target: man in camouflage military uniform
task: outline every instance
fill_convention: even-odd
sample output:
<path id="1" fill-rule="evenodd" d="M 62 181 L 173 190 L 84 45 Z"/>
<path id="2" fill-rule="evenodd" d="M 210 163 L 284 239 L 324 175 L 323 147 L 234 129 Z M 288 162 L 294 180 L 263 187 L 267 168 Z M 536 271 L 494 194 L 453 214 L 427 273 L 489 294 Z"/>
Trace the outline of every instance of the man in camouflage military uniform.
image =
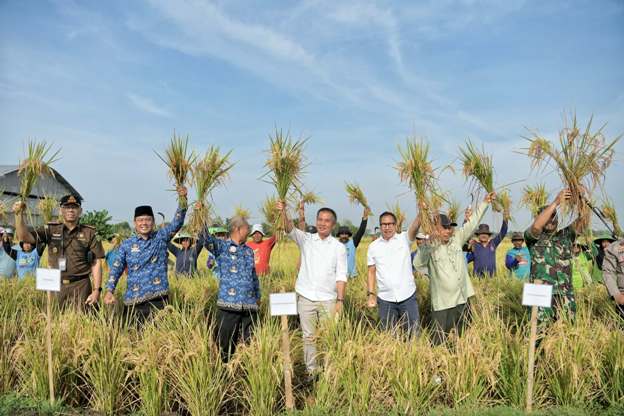
<path id="1" fill-rule="evenodd" d="M 572 246 L 576 237 L 578 220 L 565 228 L 558 230 L 557 208 L 562 202 L 570 199 L 572 193 L 567 189 L 560 192 L 556 199 L 549 205 L 541 208 L 533 223 L 525 232 L 525 240 L 531 256 L 531 282 L 539 280 L 543 283 L 553 286 L 553 292 L 552 307 L 548 308 L 538 307 L 538 319 L 541 324 L 561 318 L 568 313 L 573 318 L 576 311 L 576 304 L 572 284 Z"/>
<path id="2" fill-rule="evenodd" d="M 24 219 L 24 204 L 20 202 L 15 203 L 13 209 L 15 216 L 17 235 L 21 241 L 37 244 L 44 243 L 48 245 L 48 267 L 61 269 L 61 290 L 57 295 L 60 306 L 72 305 L 80 309 L 87 305 L 97 304 L 101 290 L 101 259 L 105 257 L 102 245 L 96 238 L 95 228 L 79 223 L 81 212 L 81 201 L 76 195 L 66 195 L 60 199 L 60 212 L 64 222 L 50 222 L 46 226 L 38 228 L 30 233 Z M 93 275 L 93 286 L 90 279 L 89 275 Z"/>

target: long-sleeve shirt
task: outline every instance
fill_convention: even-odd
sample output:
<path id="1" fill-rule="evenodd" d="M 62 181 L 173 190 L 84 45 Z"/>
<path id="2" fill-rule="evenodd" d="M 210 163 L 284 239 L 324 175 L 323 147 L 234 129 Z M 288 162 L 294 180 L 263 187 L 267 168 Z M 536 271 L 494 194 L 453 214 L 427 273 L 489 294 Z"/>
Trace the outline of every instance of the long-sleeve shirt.
<path id="1" fill-rule="evenodd" d="M 619 240 L 614 242 L 606 248 L 603 263 L 603 279 L 609 293 L 613 297 L 618 294 L 624 293 L 624 239 Z"/>
<path id="2" fill-rule="evenodd" d="M 356 261 L 356 249 L 360 243 L 363 236 L 365 232 L 367 225 L 367 218 L 363 218 L 357 231 L 355 235 L 345 243 L 345 247 L 347 251 L 348 273 L 348 277 L 352 278 L 357 276 Z"/>
<path id="3" fill-rule="evenodd" d="M 482 277 L 495 275 L 496 271 L 496 250 L 499 245 L 507 234 L 508 226 L 508 220 L 503 220 L 500 231 L 498 234 L 485 245 L 478 242 L 472 246 L 474 257 L 474 271 L 475 275 Z"/>
<path id="4" fill-rule="evenodd" d="M 439 311 L 452 308 L 458 305 L 466 303 L 469 297 L 474 296 L 474 289 L 469 276 L 466 262 L 462 247 L 470 238 L 480 222 L 486 211 L 488 203 L 481 203 L 468 222 L 455 230 L 448 243 L 432 242 L 419 248 L 414 261 L 414 265 L 417 269 L 421 267 L 427 267 L 430 280 L 431 303 L 434 311 Z"/>
<path id="5" fill-rule="evenodd" d="M 124 269 L 128 266 L 127 289 L 124 295 L 124 304 L 129 305 L 143 302 L 158 298 L 167 294 L 169 288 L 167 270 L 167 262 L 168 258 L 167 243 L 173 238 L 183 225 L 187 209 L 179 206 L 173 218 L 172 222 L 157 231 L 154 231 L 145 239 L 137 235 L 132 236 L 121 243 L 117 257 L 113 263 L 106 286 L 108 291 L 113 292 Z"/>
<path id="6" fill-rule="evenodd" d="M 176 274 L 182 274 L 189 275 L 194 273 L 197 269 L 197 260 L 203 248 L 203 237 L 200 236 L 200 238 L 195 245 L 190 247 L 187 249 L 180 248 L 171 242 L 169 242 L 167 246 L 169 251 L 176 257 L 175 270 Z"/>
<path id="7" fill-rule="evenodd" d="M 531 260 L 530 253 L 527 247 L 525 246 L 519 248 L 512 247 L 506 254 L 505 263 L 506 268 L 510 271 L 512 276 L 519 279 L 528 279 L 530 275 L 530 268 Z M 517 258 L 520 257 L 520 260 Z"/>
<path id="8" fill-rule="evenodd" d="M 312 301 L 330 301 L 337 299 L 337 282 L 347 282 L 347 259 L 345 246 L 331 235 L 323 239 L 317 233 L 311 234 L 293 227 L 289 235 L 297 244 L 301 253 L 300 267 L 295 287 L 295 291 L 300 295 Z"/>
<path id="9" fill-rule="evenodd" d="M 222 309 L 239 311 L 244 310 L 257 310 L 260 297 L 260 285 L 255 269 L 253 250 L 244 243 L 238 244 L 231 239 L 223 240 L 218 239 L 211 235 L 206 236 L 206 242 L 213 245 L 213 252 L 216 257 L 219 280 L 219 288 L 217 306 Z"/>

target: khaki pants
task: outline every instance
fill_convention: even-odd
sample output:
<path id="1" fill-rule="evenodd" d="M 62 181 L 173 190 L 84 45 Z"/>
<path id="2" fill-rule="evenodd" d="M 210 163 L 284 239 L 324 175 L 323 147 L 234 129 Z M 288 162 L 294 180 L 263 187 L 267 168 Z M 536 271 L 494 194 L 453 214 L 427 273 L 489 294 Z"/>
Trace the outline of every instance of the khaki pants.
<path id="1" fill-rule="evenodd" d="M 61 284 L 61 291 L 55 294 L 61 308 L 70 307 L 80 310 L 85 310 L 85 303 L 92 290 L 91 279 L 89 277 L 67 284 Z"/>
<path id="2" fill-rule="evenodd" d="M 319 322 L 323 319 L 334 316 L 336 300 L 326 301 L 312 301 L 302 296 L 298 295 L 298 312 L 303 335 L 304 359 L 308 373 L 311 374 L 318 370 L 316 358 L 317 354 L 316 343 L 316 334 Z"/>

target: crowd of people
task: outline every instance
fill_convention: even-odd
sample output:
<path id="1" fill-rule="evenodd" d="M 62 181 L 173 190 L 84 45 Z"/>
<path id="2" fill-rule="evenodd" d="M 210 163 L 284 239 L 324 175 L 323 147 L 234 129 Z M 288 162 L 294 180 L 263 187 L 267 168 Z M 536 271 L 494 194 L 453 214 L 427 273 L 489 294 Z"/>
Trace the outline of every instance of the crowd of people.
<path id="1" fill-rule="evenodd" d="M 217 339 L 223 361 L 228 361 L 235 351 L 237 343 L 250 337 L 261 299 L 260 279 L 270 273 L 270 257 L 276 242 L 275 236 L 267 236 L 261 223 L 250 225 L 245 218 L 236 215 L 228 220 L 228 229 L 217 227 L 206 228 L 196 236 L 181 232 L 187 212 L 186 188 L 177 188 L 179 204 L 171 222 L 156 228 L 152 206 L 137 206 L 134 212 L 134 235 L 116 243 L 106 255 L 94 228 L 80 222 L 82 211 L 80 199 L 72 194 L 60 199 L 60 221 L 33 228 L 26 223 L 23 202 L 14 203 L 15 229 L 3 229 L 0 256 L 0 276 L 23 278 L 34 273 L 47 246 L 48 267 L 60 269 L 62 284 L 57 299 L 61 306 L 83 309 L 100 301 L 107 305 L 117 303 L 116 288 L 122 276 L 126 274 L 127 288 L 123 294 L 124 314 L 128 321 L 142 323 L 167 304 L 169 291 L 168 266 L 169 252 L 175 257 L 175 274 L 194 277 L 200 252 L 205 248 L 209 253 L 207 265 L 219 282 L 217 301 Z M 469 322 L 470 300 L 475 295 L 468 263 L 474 263 L 472 277 L 485 278 L 496 274 L 496 253 L 508 230 L 509 213 L 504 211 L 500 231 L 495 235 L 481 220 L 497 196 L 492 192 L 473 210 L 467 209 L 461 227 L 444 213 L 436 214 L 430 235 L 421 231 L 421 214 L 417 215 L 406 231 L 399 229 L 395 213 L 387 211 L 378 216 L 380 235 L 375 235 L 366 252 L 367 278 L 367 307 L 377 308 L 381 329 L 401 331 L 409 337 L 417 337 L 421 328 L 415 278 L 420 275 L 429 280 L 432 314 L 432 343 L 442 344 L 453 330 L 460 335 Z M 505 253 L 504 264 L 512 278 L 548 284 L 553 287 L 552 307 L 538 309 L 538 320 L 544 325 L 563 316 L 573 317 L 576 310 L 575 290 L 595 281 L 603 281 L 620 317 L 624 318 L 624 239 L 602 234 L 593 241 L 580 240 L 578 220 L 563 228 L 559 227 L 558 208 L 572 196 L 569 190 L 562 190 L 550 204 L 541 208 L 525 233 L 514 232 L 511 236 L 512 247 Z M 303 334 L 305 366 L 311 379 L 318 371 L 315 337 L 320 321 L 342 312 L 348 281 L 358 276 L 356 253 L 367 228 L 370 209 L 365 209 L 355 235 L 349 227 L 340 226 L 333 235 L 339 217 L 333 209 L 324 207 L 317 211 L 314 226 L 305 224 L 303 205 L 299 205 L 299 218 L 296 223 L 290 219 L 285 201 L 277 201 L 275 208 L 285 219 L 285 233 L 299 248 L 300 256 L 295 287 L 300 326 Z M 109 273 L 103 282 L 102 259 L 107 261 Z"/>

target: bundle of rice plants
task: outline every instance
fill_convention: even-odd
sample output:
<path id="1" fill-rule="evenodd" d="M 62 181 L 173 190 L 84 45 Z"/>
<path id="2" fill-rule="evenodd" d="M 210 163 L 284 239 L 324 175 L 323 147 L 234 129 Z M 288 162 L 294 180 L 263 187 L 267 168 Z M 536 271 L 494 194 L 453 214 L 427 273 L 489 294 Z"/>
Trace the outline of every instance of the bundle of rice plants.
<path id="1" fill-rule="evenodd" d="M 234 215 L 235 216 L 237 216 L 246 220 L 250 220 L 251 214 L 249 210 L 245 208 L 241 205 L 239 205 L 235 208 Z"/>
<path id="2" fill-rule="evenodd" d="M 439 194 L 435 172 L 429 160 L 429 144 L 423 141 L 407 140 L 405 149 L 398 147 L 402 160 L 397 164 L 396 169 L 398 170 L 401 181 L 406 182 L 415 194 L 420 210 L 421 229 L 428 234 L 433 234 L 434 217 L 437 217 L 437 213 L 433 208 L 431 202 L 433 195 Z"/>
<path id="3" fill-rule="evenodd" d="M 448 208 L 447 215 L 451 221 L 456 223 L 459 219 L 460 212 L 461 208 L 460 204 L 457 200 L 453 200 L 448 203 Z"/>
<path id="4" fill-rule="evenodd" d="M 300 195 L 300 201 L 305 205 L 307 205 L 318 204 L 322 202 L 322 199 L 318 195 L 313 192 L 309 191 L 310 192 L 301 192 Z"/>
<path id="5" fill-rule="evenodd" d="M 463 173 L 466 179 L 472 182 L 472 188 L 480 186 L 488 193 L 494 192 L 494 171 L 492 157 L 484 152 L 479 150 L 469 139 L 465 148 L 460 147 L 460 161 L 462 165 Z M 501 201 L 497 198 L 492 205 L 493 209 L 499 212 L 502 211 Z"/>
<path id="6" fill-rule="evenodd" d="M 4 201 L 2 200 L 0 200 L 0 222 L 4 223 L 6 220 L 7 207 Z M 4 189 L 2 188 L 0 188 L 0 196 L 4 195 Z"/>
<path id="7" fill-rule="evenodd" d="M 512 202 L 509 190 L 505 190 L 501 191 L 497 196 L 497 200 L 502 210 L 504 219 L 510 221 L 513 219 L 511 215 Z"/>
<path id="8" fill-rule="evenodd" d="M 55 198 L 51 196 L 46 196 L 38 201 L 38 209 L 43 219 L 43 222 L 46 223 L 52 221 L 55 211 L 59 204 Z"/>
<path id="9" fill-rule="evenodd" d="M 531 214 L 535 217 L 541 207 L 548 204 L 549 195 L 544 184 L 544 183 L 533 186 L 529 185 L 525 187 L 523 191 L 523 195 L 521 199 L 520 204 L 530 210 Z"/>
<path id="10" fill-rule="evenodd" d="M 401 232 L 403 225 L 405 221 L 405 214 L 403 210 L 401 209 L 400 205 L 397 201 L 394 205 L 387 205 L 389 211 L 393 213 L 395 215 L 396 219 L 396 228 L 397 232 Z"/>
<path id="11" fill-rule="evenodd" d="M 277 215 L 278 213 L 276 209 L 277 198 L 274 196 L 270 196 L 266 198 L 261 207 L 261 211 L 264 217 L 265 223 L 270 224 L 275 224 L 277 221 Z"/>
<path id="12" fill-rule="evenodd" d="M 606 200 L 603 204 L 601 208 L 602 213 L 606 219 L 612 223 L 613 227 L 613 231 L 616 236 L 622 236 L 622 231 L 619 224 L 614 204 L 611 200 Z"/>
<path id="13" fill-rule="evenodd" d="M 354 204 L 357 203 L 361 205 L 362 207 L 370 209 L 367 199 L 359 185 L 354 183 L 345 183 L 345 187 L 350 203 Z"/>
<path id="14" fill-rule="evenodd" d="M 208 200 L 212 191 L 224 183 L 228 176 L 230 171 L 234 165 L 230 160 L 231 151 L 222 155 L 218 147 L 210 146 L 204 156 L 196 161 L 192 170 L 193 185 L 197 193 L 197 197 L 189 221 L 189 229 L 194 234 L 199 234 L 208 224 L 211 212 L 211 206 Z"/>
<path id="15" fill-rule="evenodd" d="M 295 192 L 302 188 L 302 183 L 301 179 L 305 165 L 305 161 L 303 152 L 306 139 L 293 140 L 288 132 L 284 133 L 280 130 L 276 129 L 273 135 L 269 136 L 270 142 L 269 155 L 265 165 L 268 170 L 263 176 L 275 187 L 278 200 L 286 202 L 296 200 Z M 277 238 L 280 239 L 284 236 L 285 222 L 285 218 L 281 212 L 278 211 L 276 221 L 274 224 Z"/>
<path id="16" fill-rule="evenodd" d="M 168 167 L 169 175 L 174 182 L 176 188 L 187 185 L 197 156 L 194 151 L 189 150 L 188 142 L 190 137 L 183 138 L 176 135 L 175 130 L 169 146 L 166 150 L 163 156 L 156 152 L 156 154 L 165 164 Z M 179 201 L 183 204 L 186 204 L 186 199 Z"/>
<path id="17" fill-rule="evenodd" d="M 526 153 L 532 161 L 533 167 L 543 167 L 550 166 L 556 169 L 564 186 L 570 190 L 573 195 L 566 205 L 568 213 L 578 216 L 577 231 L 585 231 L 589 225 L 591 218 L 591 211 L 586 202 L 596 189 L 602 188 L 606 171 L 611 164 L 615 153 L 615 144 L 621 139 L 621 135 L 608 142 L 603 133 L 604 125 L 597 130 L 592 131 L 592 116 L 584 130 L 580 130 L 577 124 L 576 115 L 573 115 L 571 127 L 566 120 L 559 134 L 558 146 L 535 132 L 528 138 L 529 146 Z"/>
<path id="18" fill-rule="evenodd" d="M 54 177 L 54 172 L 50 166 L 59 159 L 60 148 L 52 154 L 52 145 L 45 142 L 39 142 L 29 141 L 26 158 L 20 162 L 18 173 L 20 181 L 20 198 L 22 202 L 26 201 L 38 181 L 39 177 L 48 175 Z"/>

